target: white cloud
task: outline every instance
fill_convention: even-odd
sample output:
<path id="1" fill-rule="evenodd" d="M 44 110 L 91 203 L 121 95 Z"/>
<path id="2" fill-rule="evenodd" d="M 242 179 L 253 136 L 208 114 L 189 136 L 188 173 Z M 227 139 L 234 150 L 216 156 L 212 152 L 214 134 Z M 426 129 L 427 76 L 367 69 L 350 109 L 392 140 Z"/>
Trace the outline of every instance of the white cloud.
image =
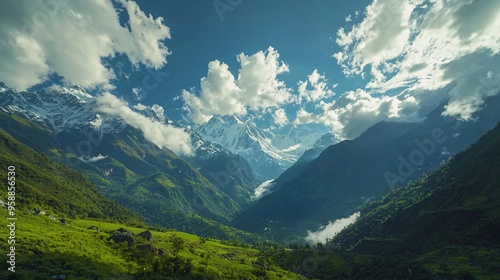
<path id="1" fill-rule="evenodd" d="M 376 0 L 366 9 L 364 19 L 347 33 L 344 29 L 339 29 L 337 42 L 343 49 L 334 55 L 346 75 L 364 75 L 366 67 L 370 72 L 371 76 L 366 89 L 381 93 L 398 89 L 408 93 L 419 92 L 414 96 L 420 103 L 432 97 L 437 90 L 447 88 L 449 101 L 444 114 L 469 119 L 475 111 L 481 108 L 485 98 L 500 93 L 500 71 L 498 67 L 500 63 L 500 1 L 483 1 L 479 0 L 453 1 L 436 0 L 430 1 L 414 1 Z"/>
<path id="2" fill-rule="evenodd" d="M 217 60 L 209 62 L 207 76 L 201 79 L 199 96 L 195 93 L 194 89 L 183 91 L 182 96 L 185 103 L 184 109 L 188 111 L 189 116 L 195 123 L 203 123 L 209 120 L 215 114 L 226 115 L 236 114 L 243 115 L 247 114 L 247 110 L 258 110 L 276 107 L 290 101 L 291 97 L 289 90 L 283 81 L 278 80 L 277 76 L 289 71 L 288 66 L 284 63 L 279 61 L 279 53 L 270 46 L 266 51 L 260 51 L 250 56 L 241 53 L 237 57 L 240 64 L 237 80 L 229 70 L 227 64 Z"/>
<path id="3" fill-rule="evenodd" d="M 133 108 L 140 111 L 146 110 L 148 107 L 149 106 L 146 106 L 140 103 L 139 103 L 135 105 L 134 104 Z"/>
<path id="4" fill-rule="evenodd" d="M 100 154 L 94 157 L 91 157 L 87 155 L 88 156 L 83 156 L 79 157 L 80 160 L 86 163 L 93 163 L 104 159 L 108 157 L 109 156 L 104 156 Z"/>
<path id="5" fill-rule="evenodd" d="M 338 138 L 355 138 L 371 126 L 381 121 L 386 120 L 400 121 L 401 120 L 413 121 L 418 120 L 418 112 L 419 108 L 417 100 L 411 95 L 407 94 L 403 94 L 396 96 L 385 96 L 375 97 L 363 90 L 359 89 L 355 91 L 350 91 L 343 94 L 337 99 L 331 103 L 321 102 L 317 105 L 323 112 L 317 115 L 308 112 L 303 109 L 299 109 L 294 123 L 298 124 L 315 123 L 322 123 L 332 128 Z"/>
<path id="6" fill-rule="evenodd" d="M 125 122 L 135 128 L 141 130 L 144 134 L 145 138 L 160 147 L 165 147 L 177 154 L 191 155 L 192 149 L 190 135 L 183 129 L 160 123 L 133 111 L 126 102 L 107 92 L 104 93 L 96 98 L 98 106 L 97 110 L 104 113 L 120 117 Z"/>
<path id="7" fill-rule="evenodd" d="M 282 108 L 280 108 L 275 111 L 273 115 L 274 123 L 281 127 L 289 123 L 288 117 L 287 117 L 284 109 Z"/>
<path id="8" fill-rule="evenodd" d="M 254 200 L 258 200 L 269 193 L 270 189 L 274 186 L 273 180 L 267 180 L 257 187 L 254 191 Z"/>
<path id="9" fill-rule="evenodd" d="M 78 84 L 87 88 L 103 87 L 112 88 L 111 82 L 115 77 L 115 72 L 102 60 L 120 54 L 125 54 L 134 65 L 142 64 L 149 67 L 160 68 L 166 63 L 166 56 L 170 53 L 162 41 L 171 37 L 169 28 L 162 23 L 163 19 L 145 15 L 134 1 L 121 0 L 114 3 L 109 0 L 72 1 L 62 0 L 38 1 L 20 0 L 5 2 L 0 11 L 0 59 L 3 63 L 0 67 L 0 79 L 9 86 L 19 90 L 23 90 L 47 80 L 50 74 L 60 75 L 67 84 Z M 129 19 L 127 26 L 120 25 L 115 4 L 128 13 Z"/>
<path id="10" fill-rule="evenodd" d="M 308 77 L 307 81 L 298 81 L 299 103 L 301 103 L 303 99 L 308 102 L 321 100 L 325 98 L 333 96 L 334 92 L 327 86 L 326 81 L 327 81 L 324 75 L 320 75 L 316 68 Z M 312 88 L 313 89 L 308 89 L 308 86 Z"/>
<path id="11" fill-rule="evenodd" d="M 246 105 L 243 100 L 242 91 L 238 86 L 233 75 L 229 70 L 227 64 L 217 60 L 209 62 L 207 76 L 202 78 L 200 82 L 201 91 L 199 97 L 190 91 L 184 90 L 182 93 L 182 97 L 186 105 L 184 108 L 187 110 L 189 115 L 195 123 L 203 123 L 209 120 L 215 114 L 227 115 L 236 114 L 246 114 Z"/>
<path id="12" fill-rule="evenodd" d="M 143 100 L 146 97 L 148 92 L 143 88 L 132 88 L 132 96 L 134 100 L 139 101 Z"/>
<path id="13" fill-rule="evenodd" d="M 301 108 L 297 111 L 296 116 L 296 117 L 293 123 L 296 124 L 307 124 L 317 122 L 321 122 L 321 118 L 311 113 L 306 111 L 304 108 Z"/>
<path id="14" fill-rule="evenodd" d="M 343 67 L 346 74 L 361 74 L 365 66 L 369 64 L 377 66 L 384 61 L 398 57 L 403 50 L 410 35 L 410 16 L 416 4 L 410 3 L 415 1 L 387 0 L 376 0 L 366 8 L 364 20 L 358 24 L 353 26 L 351 30 L 346 33 L 342 27 L 338 32 L 337 44 L 343 48 L 342 52 L 335 54 L 336 58 Z"/>
<path id="15" fill-rule="evenodd" d="M 315 244 L 319 242 L 325 243 L 327 239 L 333 238 L 335 236 L 346 227 L 351 224 L 355 222 L 360 216 L 360 212 L 356 212 L 350 216 L 345 218 L 335 220 L 334 222 L 331 222 L 326 226 L 315 232 L 308 231 L 308 236 L 306 237 L 306 241 L 312 244 Z"/>

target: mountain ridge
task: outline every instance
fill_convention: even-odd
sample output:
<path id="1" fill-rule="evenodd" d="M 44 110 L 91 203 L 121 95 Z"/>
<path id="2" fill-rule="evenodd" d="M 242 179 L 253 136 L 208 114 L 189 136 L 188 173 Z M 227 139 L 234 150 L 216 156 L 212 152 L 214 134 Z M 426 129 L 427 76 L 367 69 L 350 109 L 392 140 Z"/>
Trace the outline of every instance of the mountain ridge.
<path id="1" fill-rule="evenodd" d="M 474 116 L 478 119 L 473 122 L 465 122 L 441 117 L 444 104 L 435 109 L 424 122 L 410 124 L 382 122 L 376 125 L 354 140 L 346 140 L 328 147 L 298 174 L 280 189 L 262 198 L 253 206 L 234 219 L 233 225 L 248 231 L 264 233 L 266 228 L 272 231 L 271 235 L 278 240 L 300 239 L 306 235 L 307 230 L 315 230 L 331 221 L 349 216 L 355 212 L 365 203 L 367 198 L 380 197 L 427 172 L 439 167 L 440 163 L 451 155 L 462 150 L 495 125 L 499 118 L 497 110 L 500 98 L 492 97 L 484 108 Z M 430 154 L 425 154 L 415 142 L 416 140 L 427 143 L 435 132 L 438 138 L 443 137 L 444 141 L 434 142 L 434 148 Z M 379 129 L 382 133 L 374 133 Z"/>
<path id="2" fill-rule="evenodd" d="M 330 140 L 332 145 L 337 139 L 333 137 L 326 137 L 327 134 L 321 134 L 311 130 L 294 127 L 290 128 L 287 133 L 282 134 L 260 129 L 255 124 L 250 121 L 244 121 L 235 116 L 214 116 L 206 123 L 201 125 L 194 130 L 204 138 L 220 145 L 226 149 L 249 160 L 251 166 L 260 181 L 264 181 L 276 178 L 289 167 L 307 150 L 314 147 L 317 142 L 322 138 L 325 143 Z"/>

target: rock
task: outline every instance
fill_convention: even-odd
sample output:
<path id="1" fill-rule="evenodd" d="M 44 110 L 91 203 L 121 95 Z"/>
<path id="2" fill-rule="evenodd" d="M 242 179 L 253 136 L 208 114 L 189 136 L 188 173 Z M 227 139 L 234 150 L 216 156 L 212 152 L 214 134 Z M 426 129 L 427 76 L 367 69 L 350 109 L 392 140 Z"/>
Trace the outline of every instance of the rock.
<path id="1" fill-rule="evenodd" d="M 162 248 L 161 248 L 159 249 L 158 250 L 158 255 L 163 256 L 167 254 L 168 252 L 169 251 Z"/>
<path id="2" fill-rule="evenodd" d="M 33 215 L 36 215 L 40 213 L 40 210 L 38 208 L 34 208 L 32 212 Z"/>
<path id="3" fill-rule="evenodd" d="M 129 230 L 123 228 L 119 228 L 119 229 L 114 231 L 113 233 L 126 233 L 132 236 L 134 236 L 134 234 Z"/>
<path id="4" fill-rule="evenodd" d="M 120 232 L 114 233 L 110 238 L 109 236 L 108 240 L 112 240 L 116 243 L 118 243 L 127 242 L 129 246 L 136 244 L 136 242 L 133 235 L 130 231 L 126 231 L 124 232 Z"/>
<path id="5" fill-rule="evenodd" d="M 149 242 L 152 243 L 154 239 L 152 233 L 148 230 L 145 231 L 140 233 L 139 236 L 145 239 Z"/>
<path id="6" fill-rule="evenodd" d="M 150 253 L 157 254 L 158 250 L 157 248 L 150 244 L 142 244 L 144 245 L 139 245 L 137 248 L 141 251 L 152 252 Z"/>
<path id="7" fill-rule="evenodd" d="M 100 232 L 99 228 L 95 226 L 91 225 L 93 226 L 91 226 L 87 229 L 91 230 L 95 230 L 96 232 Z"/>

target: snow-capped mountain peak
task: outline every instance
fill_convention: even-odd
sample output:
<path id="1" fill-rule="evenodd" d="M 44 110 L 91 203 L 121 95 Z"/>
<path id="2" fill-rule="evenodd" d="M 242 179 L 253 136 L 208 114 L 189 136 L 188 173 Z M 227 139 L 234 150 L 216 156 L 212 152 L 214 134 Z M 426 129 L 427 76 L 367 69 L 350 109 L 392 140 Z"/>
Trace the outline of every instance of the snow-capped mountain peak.
<path id="1" fill-rule="evenodd" d="M 89 127 L 95 129 L 99 129 L 105 132 L 111 131 L 121 126 L 121 121 L 117 118 L 98 113 L 95 109 L 96 107 L 96 98 L 89 94 L 79 85 L 74 87 L 51 87 L 46 90 L 32 91 L 25 91 L 21 92 L 5 87 L 0 92 L 0 109 L 8 113 L 20 115 L 46 126 L 53 130 L 53 133 L 56 135 L 63 131 L 75 129 L 79 130 L 85 127 Z"/>
<path id="2" fill-rule="evenodd" d="M 78 85 L 71 87 L 59 87 L 52 89 L 58 93 L 63 94 L 67 94 L 71 95 L 75 97 L 80 101 L 84 103 L 89 102 L 90 102 L 95 99 L 92 95 L 88 94 L 84 88 Z"/>
<path id="3" fill-rule="evenodd" d="M 321 136 L 321 134 L 308 129 L 293 127 L 285 134 L 276 134 L 266 130 L 260 129 L 252 122 L 245 122 L 235 116 L 215 116 L 206 123 L 198 127 L 196 130 L 204 139 L 218 144 L 232 152 L 240 155 L 249 161 L 250 164 L 261 180 L 266 180 L 275 178 L 294 163 L 302 154 L 306 150 L 312 148 Z"/>

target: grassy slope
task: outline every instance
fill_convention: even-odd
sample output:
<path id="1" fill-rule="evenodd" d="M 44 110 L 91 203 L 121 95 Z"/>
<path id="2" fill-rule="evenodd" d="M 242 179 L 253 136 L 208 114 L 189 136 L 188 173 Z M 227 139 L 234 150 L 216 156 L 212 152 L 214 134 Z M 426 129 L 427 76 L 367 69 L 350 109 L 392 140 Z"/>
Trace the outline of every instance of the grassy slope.
<path id="1" fill-rule="evenodd" d="M 62 164 L 51 161 L 46 155 L 37 152 L 17 141 L 4 131 L 0 130 L 0 181 L 7 182 L 7 167 L 11 165 L 16 167 L 16 261 L 16 274 L 12 275 L 7 270 L 7 263 L 3 262 L 0 279 L 48 279 L 55 275 L 65 274 L 68 279 L 166 279 L 174 274 L 176 279 L 222 279 L 224 275 L 236 275 L 245 279 L 259 279 L 259 267 L 253 264 L 259 257 L 259 251 L 251 248 L 229 246 L 213 240 L 205 241 L 194 235 L 175 231 L 163 232 L 153 231 L 154 239 L 154 246 L 172 251 L 173 244 L 169 240 L 173 234 L 184 240 L 185 246 L 176 257 L 172 252 L 162 256 L 154 256 L 149 253 L 141 252 L 135 247 L 108 241 L 109 231 L 124 227 L 136 234 L 145 230 L 131 225 L 145 226 L 135 214 L 101 195 L 86 177 Z M 275 266 L 270 266 L 265 272 L 270 279 L 279 279 L 278 274 L 287 279 L 298 279 L 299 277 Z M 0 208 L 0 219 L 6 221 L 8 211 L 4 208 Z M 0 242 L 0 251 L 8 252 L 8 243 Z M 7 200 L 6 188 L 1 188 L 0 193 L 3 201 Z M 34 206 L 48 214 L 31 214 Z M 1 237 L 8 235 L 6 226 L 0 228 Z M 98 226 L 102 232 L 87 229 L 90 225 Z M 138 245 L 148 243 L 144 239 L 136 237 Z M 186 272 L 170 271 L 182 266 Z M 62 224 L 59 220 L 63 218 L 67 219 L 67 224 Z M 57 219 L 49 218 L 49 213 Z"/>
<path id="2" fill-rule="evenodd" d="M 146 229 L 130 227 L 122 224 L 85 220 L 68 220 L 68 224 L 64 225 L 45 216 L 20 212 L 18 217 L 16 279 L 48 279 L 53 275 L 65 274 L 68 279 L 111 279 L 226 279 L 232 274 L 235 279 L 262 279 L 257 275 L 258 267 L 252 264 L 259 258 L 259 251 L 255 249 L 231 246 L 222 244 L 214 240 L 203 241 L 197 236 L 181 232 L 171 231 L 164 232 L 152 231 L 154 238 L 152 245 L 158 248 L 168 249 L 170 253 L 166 256 L 154 256 L 149 253 L 137 251 L 136 245 L 130 247 L 124 243 L 118 244 L 107 240 L 110 235 L 109 231 L 116 230 L 121 227 L 131 230 L 136 235 Z M 173 243 L 169 241 L 172 235 L 182 238 L 186 244 L 179 254 L 179 259 L 187 260 L 193 265 L 189 273 L 168 278 L 166 274 L 154 271 L 153 263 L 163 260 L 172 260 Z M 272 265 L 266 273 L 269 279 L 299 279 L 302 277 Z M 5 268 L 0 273 L 0 279 L 8 279 L 9 274 Z M 2 241 L 0 248 L 3 253 L 7 251 L 6 244 Z M 98 226 L 100 232 L 88 229 L 90 225 Z M 5 220 L 7 211 L 1 211 L 0 219 Z M 136 237 L 138 244 L 146 244 L 147 241 Z M 222 255 L 235 254 L 234 259 Z"/>
<path id="3" fill-rule="evenodd" d="M 52 161 L 45 155 L 38 153 L 17 141 L 4 131 L 0 129 L 0 171 L 0 182 L 7 182 L 7 168 L 11 165 L 15 167 L 16 177 L 16 203 L 27 209 L 36 207 L 42 210 L 61 216 L 105 219 L 138 224 L 142 223 L 137 215 L 101 195 L 93 185 L 86 177 L 64 165 Z M 0 193 L 5 200 L 7 188 L 1 188 Z"/>
<path id="4" fill-rule="evenodd" d="M 195 233 L 200 235 L 222 239 L 240 240 L 248 242 L 258 240 L 257 236 L 245 232 L 222 224 L 203 217 L 198 214 L 189 213 L 192 209 L 186 208 L 187 205 L 193 205 L 192 200 L 186 202 L 184 194 L 180 191 L 181 187 L 194 185 L 189 182 L 186 184 L 171 177 L 174 175 L 158 171 L 146 176 L 136 173 L 112 157 L 96 162 L 93 166 L 80 162 L 76 168 L 89 177 L 101 193 L 140 214 L 148 223 Z M 67 152 L 52 139 L 50 131 L 24 118 L 0 112 L 0 127 L 9 132 L 15 139 L 39 152 L 46 154 L 51 159 L 61 163 L 73 163 L 78 161 L 75 156 Z M 117 158 L 137 158 L 139 166 L 145 166 L 150 171 L 155 168 L 153 163 L 160 165 L 164 164 L 166 170 L 181 161 L 168 151 L 160 155 L 158 150 L 150 145 L 143 146 L 139 149 L 137 144 L 138 140 L 127 137 L 126 139 L 110 141 L 111 145 L 117 145 L 123 147 L 122 152 Z M 200 197 L 209 204 L 203 204 L 200 200 L 196 200 L 198 208 L 193 209 L 205 214 L 207 207 L 211 208 L 214 201 L 193 187 L 191 197 Z M 102 154 L 109 155 L 104 151 L 109 147 L 104 144 L 99 146 Z M 146 162 L 137 152 L 151 155 Z M 210 186 L 207 180 L 198 175 L 198 181 Z M 153 162 L 153 158 L 163 158 L 163 163 Z M 227 203 L 233 210 L 228 212 L 235 211 L 233 203 Z M 106 177 L 106 171 L 113 170 L 111 175 Z M 218 213 L 219 217 L 227 214 Z M 177 210 L 171 205 L 177 205 Z"/>

